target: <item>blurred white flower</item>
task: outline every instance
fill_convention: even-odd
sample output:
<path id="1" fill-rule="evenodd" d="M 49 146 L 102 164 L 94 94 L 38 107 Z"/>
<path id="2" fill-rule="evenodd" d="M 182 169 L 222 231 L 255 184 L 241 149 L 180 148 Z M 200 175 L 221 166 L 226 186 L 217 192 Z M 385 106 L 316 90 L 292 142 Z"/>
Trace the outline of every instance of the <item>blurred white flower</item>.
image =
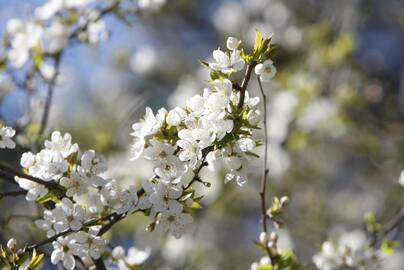
<path id="1" fill-rule="evenodd" d="M 141 265 L 145 263 L 146 260 L 150 257 L 151 253 L 151 250 L 148 246 L 145 250 L 134 247 L 129 248 L 127 256 L 125 256 L 125 251 L 123 247 L 121 246 L 116 246 L 112 251 L 112 259 L 118 262 L 119 270 L 130 270 Z"/>
<path id="2" fill-rule="evenodd" d="M 400 185 L 404 186 L 404 170 L 402 171 L 401 171 L 398 182 L 399 182 Z"/>
<path id="3" fill-rule="evenodd" d="M 261 63 L 255 66 L 255 73 L 260 76 L 262 82 L 268 82 L 275 76 L 277 69 L 276 71 L 276 67 L 273 65 L 273 61 L 269 59 L 262 63 Z"/>
<path id="4" fill-rule="evenodd" d="M 321 270 L 334 270 L 341 269 L 345 267 L 364 270 L 367 269 L 377 269 L 378 261 L 377 251 L 373 250 L 368 241 L 366 235 L 363 231 L 357 230 L 351 232 L 345 233 L 335 242 L 327 241 L 322 244 L 322 248 L 320 252 L 313 256 L 313 261 L 317 268 Z"/>
<path id="5" fill-rule="evenodd" d="M 44 38 L 46 47 L 48 52 L 52 53 L 56 53 L 61 51 L 68 45 L 69 35 L 69 30 L 67 26 L 58 20 L 55 20 L 49 27 L 45 29 Z"/>
<path id="6" fill-rule="evenodd" d="M 138 0 L 138 5 L 140 9 L 145 10 L 155 11 L 160 9 L 166 2 L 166 0 Z"/>
<path id="7" fill-rule="evenodd" d="M 304 131 L 309 132 L 315 130 L 323 130 L 331 132 L 335 136 L 341 135 L 344 131 L 343 124 L 335 120 L 339 112 L 338 106 L 333 100 L 326 98 L 319 98 L 309 103 L 307 107 L 302 111 L 297 120 L 297 126 Z"/>
<path id="8" fill-rule="evenodd" d="M 131 56 L 129 64 L 131 69 L 136 73 L 141 74 L 146 74 L 151 72 L 156 68 L 158 61 L 158 56 L 156 50 L 152 47 L 148 45 L 144 45 L 136 50 L 132 56 Z"/>
<path id="9" fill-rule="evenodd" d="M 14 129 L 10 127 L 6 126 L 0 128 L 0 149 L 3 148 L 7 148 L 11 149 L 15 148 L 16 144 L 15 143 L 12 139 L 16 133 Z"/>
<path id="10" fill-rule="evenodd" d="M 213 15 L 213 22 L 216 28 L 220 31 L 226 34 L 236 34 L 240 32 L 248 21 L 248 19 L 243 6 L 237 2 L 229 1 L 224 1 L 221 5 Z"/>

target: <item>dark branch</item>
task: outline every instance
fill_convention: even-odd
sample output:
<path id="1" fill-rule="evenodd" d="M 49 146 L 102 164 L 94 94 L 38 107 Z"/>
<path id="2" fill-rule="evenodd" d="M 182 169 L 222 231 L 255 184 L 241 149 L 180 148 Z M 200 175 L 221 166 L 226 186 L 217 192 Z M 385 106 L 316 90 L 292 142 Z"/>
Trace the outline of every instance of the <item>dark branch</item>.
<path id="1" fill-rule="evenodd" d="M 0 193 L 0 199 L 4 198 L 5 197 L 15 197 L 23 195 L 24 195 L 28 192 L 25 190 L 20 190 L 18 191 L 13 191 Z"/>
<path id="2" fill-rule="evenodd" d="M 53 97 L 54 88 L 55 86 L 57 77 L 59 73 L 60 63 L 61 58 L 62 54 L 60 53 L 54 56 L 55 60 L 55 73 L 52 77 L 48 83 L 47 95 L 46 98 L 44 110 L 42 116 L 40 127 L 40 129 L 38 133 L 38 137 L 40 137 L 44 132 L 47 126 L 48 121 L 49 117 L 50 109 Z"/>
<path id="3" fill-rule="evenodd" d="M 0 163 L 0 177 L 1 177 L 9 182 L 17 185 L 19 184 L 15 182 L 15 176 L 26 179 L 33 182 L 43 185 L 50 188 L 58 188 L 58 186 L 56 183 L 44 181 L 44 180 L 17 171 L 5 165 Z"/>
<path id="4" fill-rule="evenodd" d="M 247 67 L 243 80 L 240 87 L 240 99 L 238 105 L 238 107 L 239 109 L 243 107 L 245 98 L 245 93 L 247 89 L 248 84 L 250 80 L 252 72 L 253 71 L 256 64 L 257 63 L 253 62 Z"/>
<path id="5" fill-rule="evenodd" d="M 374 236 L 372 240 L 371 245 L 375 247 L 379 247 L 381 244 L 384 238 L 394 230 L 400 226 L 400 225 L 404 220 L 404 206 L 397 214 L 384 225 L 382 227 Z"/>

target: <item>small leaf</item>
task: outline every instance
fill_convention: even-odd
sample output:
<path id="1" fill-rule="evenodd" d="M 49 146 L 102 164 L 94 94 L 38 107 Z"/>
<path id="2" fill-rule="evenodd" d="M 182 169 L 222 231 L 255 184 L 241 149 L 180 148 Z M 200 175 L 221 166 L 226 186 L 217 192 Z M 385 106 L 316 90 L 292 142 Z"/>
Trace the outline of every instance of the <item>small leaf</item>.
<path id="1" fill-rule="evenodd" d="M 201 209 L 202 207 L 202 206 L 199 202 L 193 201 L 193 202 L 190 208 L 193 209 Z"/>
<path id="2" fill-rule="evenodd" d="M 260 50 L 263 44 L 263 36 L 261 31 L 257 29 L 256 32 L 255 42 L 254 49 L 258 51 L 259 50 Z"/>
<path id="3" fill-rule="evenodd" d="M 384 241 L 382 244 L 381 249 L 386 255 L 390 256 L 394 254 L 396 247 L 397 249 L 400 245 L 400 242 L 396 241 Z"/>

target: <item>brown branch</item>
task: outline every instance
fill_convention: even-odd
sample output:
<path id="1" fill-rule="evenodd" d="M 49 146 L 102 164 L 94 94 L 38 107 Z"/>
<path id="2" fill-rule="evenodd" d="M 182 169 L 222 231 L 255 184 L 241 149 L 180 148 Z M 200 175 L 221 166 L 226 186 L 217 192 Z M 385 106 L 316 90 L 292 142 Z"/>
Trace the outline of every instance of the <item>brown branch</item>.
<path id="1" fill-rule="evenodd" d="M 24 195 L 28 192 L 25 190 L 20 190 L 18 191 L 12 191 L 0 193 L 0 199 L 4 198 L 5 197 L 15 197 L 23 195 Z"/>
<path id="2" fill-rule="evenodd" d="M 263 115 L 264 113 L 264 164 L 262 177 L 261 182 L 260 192 L 259 192 L 261 200 L 261 222 L 262 232 L 268 233 L 267 232 L 267 219 L 268 219 L 266 203 L 266 195 L 267 179 L 268 173 L 269 171 L 267 167 L 268 143 L 267 110 L 267 102 L 266 97 L 261 81 L 260 76 L 257 76 L 258 83 L 259 87 L 263 100 L 264 110 Z"/>
<path id="3" fill-rule="evenodd" d="M 38 138 L 43 134 L 47 126 L 49 117 L 50 109 L 53 97 L 54 88 L 56 83 L 57 76 L 59 75 L 59 71 L 61 59 L 63 51 L 56 54 L 48 54 L 45 56 L 51 57 L 55 59 L 55 73 L 52 77 L 48 83 L 47 95 L 44 110 L 42 116 L 40 125 L 40 129 L 38 133 Z M 109 13 L 115 10 L 119 5 L 120 1 L 116 1 L 115 3 L 110 6 L 100 10 L 98 17 L 91 21 L 96 22 Z M 82 32 L 87 31 L 90 21 L 87 21 L 86 23 L 78 27 L 70 34 L 69 39 L 73 40 L 79 36 Z"/>
<path id="4" fill-rule="evenodd" d="M 52 77 L 48 83 L 47 95 L 46 98 L 45 105 L 41 120 L 40 127 L 38 134 L 38 138 L 43 134 L 47 126 L 48 121 L 49 117 L 50 109 L 53 97 L 54 88 L 56 83 L 57 76 L 59 75 L 59 71 L 62 54 L 63 53 L 59 53 L 54 56 L 55 62 L 55 73 Z"/>
<path id="5" fill-rule="evenodd" d="M 0 177 L 10 182 L 11 183 L 18 185 L 18 184 L 15 180 L 15 176 L 26 179 L 33 182 L 43 185 L 50 188 L 57 188 L 59 187 L 56 183 L 44 181 L 45 180 L 40 179 L 24 173 L 20 172 L 17 171 L 5 165 L 0 163 Z"/>
<path id="6" fill-rule="evenodd" d="M 107 269 L 102 258 L 98 258 L 100 259 L 92 259 L 93 263 L 94 263 L 95 269 L 100 270 L 107 270 Z"/>
<path id="7" fill-rule="evenodd" d="M 239 101 L 238 106 L 239 109 L 243 107 L 245 98 L 245 93 L 247 89 L 248 84 L 250 80 L 252 72 L 253 71 L 256 64 L 257 63 L 253 62 L 247 67 L 243 80 L 239 89 L 240 93 L 240 97 Z"/>
<path id="8" fill-rule="evenodd" d="M 58 237 L 64 236 L 74 232 L 76 232 L 70 229 L 69 229 L 67 230 L 62 232 L 44 240 L 36 244 L 31 245 L 26 248 L 26 250 L 30 251 L 31 250 L 37 249 L 37 248 L 50 243 L 56 240 L 57 240 Z M 113 214 L 111 214 L 104 217 L 97 219 L 89 221 L 88 222 L 83 224 L 83 227 L 90 227 L 98 224 L 99 222 L 104 221 L 109 219 Z"/>
<path id="9" fill-rule="evenodd" d="M 404 207 L 402 208 L 401 208 L 399 212 L 394 216 L 384 225 L 382 227 L 373 237 L 372 241 L 371 242 L 371 246 L 378 247 L 386 236 L 390 233 L 395 229 L 399 227 L 400 225 L 404 220 Z"/>

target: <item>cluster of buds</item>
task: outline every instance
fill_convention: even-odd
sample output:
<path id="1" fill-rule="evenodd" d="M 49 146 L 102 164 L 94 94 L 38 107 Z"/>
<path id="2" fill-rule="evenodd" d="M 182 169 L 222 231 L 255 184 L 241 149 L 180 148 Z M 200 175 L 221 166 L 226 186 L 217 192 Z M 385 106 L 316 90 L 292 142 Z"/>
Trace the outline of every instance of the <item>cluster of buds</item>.
<path id="1" fill-rule="evenodd" d="M 17 245 L 17 241 L 12 237 L 7 243 L 5 248 L 0 245 L 0 262 L 6 265 L 10 269 L 21 270 L 25 270 L 34 269 L 40 265 L 44 257 L 44 254 L 37 254 L 35 250 L 31 253 L 24 250 L 18 250 Z"/>

